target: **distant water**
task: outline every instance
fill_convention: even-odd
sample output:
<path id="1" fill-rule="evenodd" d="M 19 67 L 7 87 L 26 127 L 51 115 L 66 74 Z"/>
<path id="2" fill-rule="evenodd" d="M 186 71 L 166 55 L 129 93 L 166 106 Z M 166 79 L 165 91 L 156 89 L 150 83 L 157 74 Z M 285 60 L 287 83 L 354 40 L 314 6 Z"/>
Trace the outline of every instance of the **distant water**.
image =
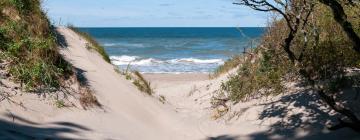
<path id="1" fill-rule="evenodd" d="M 261 36 L 264 32 L 265 28 L 81 28 L 79 29 L 90 34 L 102 45 L 110 56 L 112 63 L 123 69 L 125 69 L 128 64 L 130 64 L 132 68 L 144 73 L 177 73 L 200 72 L 212 72 L 225 61 L 234 55 L 242 53 L 245 47 L 255 46 Z"/>

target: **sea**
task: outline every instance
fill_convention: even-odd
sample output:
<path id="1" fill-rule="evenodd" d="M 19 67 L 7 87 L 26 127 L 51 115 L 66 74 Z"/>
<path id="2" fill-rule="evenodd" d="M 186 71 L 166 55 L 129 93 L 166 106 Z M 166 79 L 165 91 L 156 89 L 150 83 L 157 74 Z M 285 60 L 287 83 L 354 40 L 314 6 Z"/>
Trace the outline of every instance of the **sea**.
<path id="1" fill-rule="evenodd" d="M 210 73 L 214 71 L 227 60 L 236 55 L 242 54 L 246 50 L 253 48 L 258 44 L 261 37 L 266 29 L 264 28 L 251 27 L 233 28 L 229 27 L 205 28 L 169 28 L 165 27 L 161 28 L 134 28 L 78 28 L 82 31 L 88 33 L 92 36 L 103 46 L 110 57 L 112 63 L 122 69 L 126 69 L 129 65 L 131 70 L 137 70 L 143 73 Z"/>

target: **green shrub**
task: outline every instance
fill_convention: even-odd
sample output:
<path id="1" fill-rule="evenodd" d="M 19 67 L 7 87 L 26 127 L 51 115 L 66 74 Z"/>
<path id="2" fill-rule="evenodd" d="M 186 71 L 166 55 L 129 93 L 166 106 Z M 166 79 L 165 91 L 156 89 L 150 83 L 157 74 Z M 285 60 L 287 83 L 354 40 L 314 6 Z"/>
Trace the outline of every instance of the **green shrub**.
<path id="1" fill-rule="evenodd" d="M 259 57 L 253 64 L 251 59 L 247 59 L 244 63 L 242 63 L 236 74 L 232 76 L 230 76 L 228 81 L 222 83 L 221 88 L 222 91 L 228 93 L 227 95 L 230 100 L 236 103 L 240 101 L 244 101 L 252 98 L 253 97 L 257 97 L 267 95 L 275 95 L 280 93 L 285 89 L 281 82 L 283 78 L 288 70 L 286 67 L 283 67 L 278 64 L 274 62 L 270 61 L 270 57 L 268 57 L 266 52 L 263 52 L 263 57 Z M 259 90 L 263 90 L 262 92 Z"/>

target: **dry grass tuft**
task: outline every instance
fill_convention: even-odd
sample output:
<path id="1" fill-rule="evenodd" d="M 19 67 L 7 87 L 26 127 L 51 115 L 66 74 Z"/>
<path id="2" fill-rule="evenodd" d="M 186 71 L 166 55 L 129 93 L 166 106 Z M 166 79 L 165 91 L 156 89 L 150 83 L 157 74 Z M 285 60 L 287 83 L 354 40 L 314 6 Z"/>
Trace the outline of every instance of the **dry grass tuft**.
<path id="1" fill-rule="evenodd" d="M 83 108 L 86 109 L 93 107 L 101 107 L 101 105 L 98 101 L 96 97 L 93 95 L 93 91 L 91 90 L 87 87 L 83 88 L 82 89 L 80 92 L 81 96 L 79 100 Z"/>
<path id="2" fill-rule="evenodd" d="M 15 82 L 20 83 L 23 88 L 28 91 L 45 92 L 58 90 L 62 85 L 62 81 L 67 78 L 72 74 L 71 67 L 61 56 L 58 52 L 57 48 L 56 39 L 50 23 L 45 14 L 41 9 L 40 0 L 2 0 L 0 3 L 0 49 L 6 56 L 4 59 L 10 60 L 10 64 L 7 68 L 7 71 Z"/>
<path id="3" fill-rule="evenodd" d="M 167 101 L 165 96 L 163 95 L 159 95 L 159 101 L 163 104 L 167 103 L 165 102 Z"/>
<path id="4" fill-rule="evenodd" d="M 134 81 L 133 82 L 134 85 L 138 87 L 139 90 L 148 94 L 148 95 L 152 95 L 154 92 L 152 88 L 151 87 L 151 83 L 146 80 L 142 75 L 140 72 L 136 71 L 135 70 L 134 74 L 136 77 Z"/>
<path id="5" fill-rule="evenodd" d="M 226 73 L 240 65 L 242 61 L 241 60 L 242 57 L 239 55 L 235 55 L 237 56 L 234 56 L 228 60 L 222 65 L 218 67 L 212 75 L 210 75 L 210 78 L 214 78 L 218 77 L 223 74 Z"/>

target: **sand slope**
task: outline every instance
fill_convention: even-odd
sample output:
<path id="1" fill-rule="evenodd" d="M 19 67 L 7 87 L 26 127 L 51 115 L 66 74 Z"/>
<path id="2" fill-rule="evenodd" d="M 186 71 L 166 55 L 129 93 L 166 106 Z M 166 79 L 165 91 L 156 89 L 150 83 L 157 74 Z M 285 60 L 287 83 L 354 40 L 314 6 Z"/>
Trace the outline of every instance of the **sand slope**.
<path id="1" fill-rule="evenodd" d="M 211 140 L 215 139 L 222 140 L 249 139 L 316 139 L 320 138 L 335 139 L 339 138 L 356 139 L 358 135 L 346 129 L 333 133 L 327 132 L 311 123 L 308 128 L 298 129 L 293 122 L 287 124 L 288 129 L 270 129 L 280 122 L 282 113 L 277 111 L 301 113 L 309 112 L 307 106 L 300 106 L 292 102 L 299 94 L 291 94 L 287 96 L 279 96 L 270 100 L 260 99 L 245 103 L 241 103 L 233 107 L 235 115 L 229 119 L 214 120 L 210 102 L 210 98 L 219 87 L 222 81 L 226 80 L 227 74 L 211 81 L 203 75 L 169 75 L 145 75 L 155 86 L 156 95 L 164 95 L 167 101 L 164 105 L 156 99 L 138 91 L 133 84 L 115 71 L 114 66 L 106 62 L 95 52 L 86 48 L 86 41 L 67 28 L 61 27 L 57 29 L 66 43 L 60 50 L 61 54 L 75 67 L 83 72 L 102 107 L 89 110 L 74 107 L 58 109 L 45 99 L 32 94 L 20 93 L 12 98 L 17 104 L 9 102 L 0 102 L 0 139 L 16 139 L 47 138 L 94 139 L 144 140 Z M 305 122 L 312 119 L 307 116 L 288 120 L 292 121 L 299 119 Z M 309 129 L 313 127 L 316 131 Z"/>

